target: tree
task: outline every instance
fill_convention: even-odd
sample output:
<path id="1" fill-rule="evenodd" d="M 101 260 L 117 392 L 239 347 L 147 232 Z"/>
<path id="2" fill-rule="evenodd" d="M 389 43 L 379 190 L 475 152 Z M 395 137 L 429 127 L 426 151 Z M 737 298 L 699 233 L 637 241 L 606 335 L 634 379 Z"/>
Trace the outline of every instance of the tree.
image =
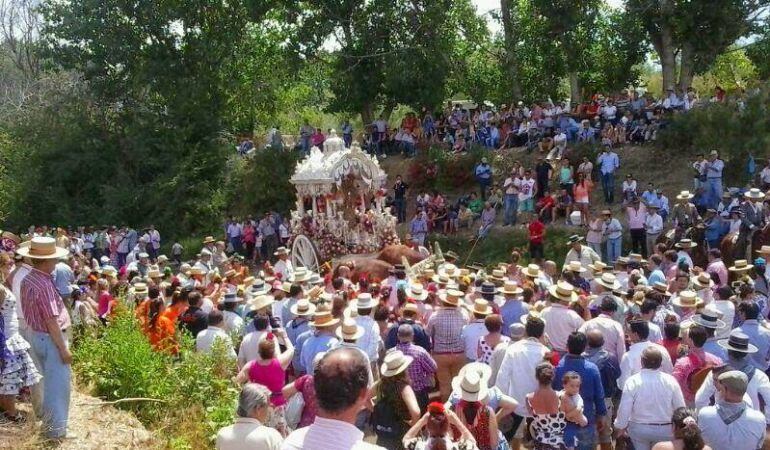
<path id="1" fill-rule="evenodd" d="M 517 46 L 517 35 L 516 12 L 513 8 L 517 6 L 517 0 L 500 0 L 500 18 L 503 27 L 505 58 L 505 63 L 507 79 L 513 99 L 518 100 L 522 99 L 522 89 L 520 81 L 520 73 L 516 50 Z"/>

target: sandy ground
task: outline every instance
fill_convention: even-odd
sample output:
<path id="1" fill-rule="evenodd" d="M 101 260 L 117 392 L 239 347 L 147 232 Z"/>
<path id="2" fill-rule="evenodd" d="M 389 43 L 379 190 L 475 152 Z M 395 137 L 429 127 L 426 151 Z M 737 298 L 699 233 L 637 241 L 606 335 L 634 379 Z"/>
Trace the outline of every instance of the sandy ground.
<path id="1" fill-rule="evenodd" d="M 39 424 L 32 421 L 19 426 L 6 424 L 0 425 L 0 449 L 37 449 L 46 448 L 68 450 L 99 449 L 145 449 L 153 447 L 152 435 L 131 413 L 117 409 L 97 398 L 82 393 L 73 388 L 70 412 L 69 437 L 59 443 L 44 440 L 39 434 Z M 29 412 L 29 405 L 21 405 L 20 409 Z"/>

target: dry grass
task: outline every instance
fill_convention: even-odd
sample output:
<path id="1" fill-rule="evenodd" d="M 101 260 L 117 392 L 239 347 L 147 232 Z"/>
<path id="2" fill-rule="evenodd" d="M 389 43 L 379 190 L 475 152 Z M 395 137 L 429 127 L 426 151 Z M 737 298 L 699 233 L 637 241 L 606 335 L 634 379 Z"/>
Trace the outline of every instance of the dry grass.
<path id="1" fill-rule="evenodd" d="M 135 416 L 130 413 L 116 409 L 98 399 L 73 389 L 70 410 L 68 433 L 72 437 L 59 442 L 49 441 L 41 435 L 39 422 L 32 419 L 21 425 L 0 425 L 0 449 L 26 450 L 31 449 L 55 449 L 67 450 L 102 449 L 106 450 L 129 449 L 146 449 L 158 446 L 151 433 L 145 429 Z M 33 416 L 30 405 L 19 405 L 21 409 Z"/>

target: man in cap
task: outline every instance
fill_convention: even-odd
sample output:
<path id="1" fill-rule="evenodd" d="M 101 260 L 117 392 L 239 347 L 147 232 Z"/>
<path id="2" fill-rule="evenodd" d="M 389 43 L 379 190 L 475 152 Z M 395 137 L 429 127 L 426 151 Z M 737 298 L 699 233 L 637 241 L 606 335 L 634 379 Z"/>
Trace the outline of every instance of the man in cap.
<path id="1" fill-rule="evenodd" d="M 735 245 L 734 254 L 735 259 L 744 259 L 746 254 L 747 247 L 754 232 L 762 228 L 764 224 L 764 213 L 762 207 L 762 202 L 766 195 L 759 189 L 753 188 L 744 193 L 745 200 L 740 207 L 742 214 L 740 221 L 739 235 Z"/>
<path id="2" fill-rule="evenodd" d="M 697 209 L 694 204 L 689 201 L 695 196 L 688 191 L 681 191 L 676 197 L 677 202 L 672 211 L 671 214 L 673 225 L 676 229 L 676 239 L 678 240 L 684 233 L 689 228 L 700 222 L 701 219 Z"/>
<path id="3" fill-rule="evenodd" d="M 330 311 L 316 312 L 315 318 L 311 329 L 299 336 L 297 340 L 300 346 L 297 350 L 300 352 L 299 367 L 294 367 L 300 374 L 311 373 L 312 363 L 317 354 L 323 352 L 327 352 L 334 348 L 338 340 L 335 335 L 334 332 L 340 320 L 333 317 Z"/>
<path id="4" fill-rule="evenodd" d="M 527 315 L 531 306 L 523 302 L 521 296 L 523 290 L 515 281 L 505 280 L 503 287 L 498 290 L 504 297 L 504 302 L 500 309 L 500 313 L 503 323 L 503 332 L 507 335 L 512 325 L 520 322 L 521 317 Z"/>
<path id="5" fill-rule="evenodd" d="M 379 329 L 379 325 L 373 320 L 372 314 L 376 304 L 371 294 L 367 293 L 360 293 L 357 298 L 354 305 L 350 306 L 356 308 L 357 314 L 355 321 L 363 330 L 363 335 L 358 339 L 357 343 L 358 347 L 364 351 L 375 366 L 371 370 L 377 372 L 376 362 L 378 361 L 379 351 L 383 344 Z"/>
<path id="6" fill-rule="evenodd" d="M 287 248 L 282 246 L 277 248 L 273 255 L 277 257 L 278 261 L 275 263 L 274 270 L 275 274 L 280 274 L 281 281 L 290 281 L 290 279 L 294 274 L 294 268 L 290 259 L 289 258 L 289 252 Z"/>
<path id="7" fill-rule="evenodd" d="M 577 235 L 573 235 L 568 238 L 567 244 L 570 248 L 565 259 L 564 266 L 569 266 L 571 262 L 576 261 L 580 263 L 584 267 L 591 265 L 598 261 L 602 261 L 600 255 L 595 251 L 586 245 L 582 245 L 583 237 Z M 592 274 L 586 274 L 587 278 L 592 278 Z"/>
<path id="8" fill-rule="evenodd" d="M 724 362 L 727 360 L 727 353 L 725 349 L 718 344 L 718 339 L 716 334 L 718 329 L 727 329 L 729 335 L 729 328 L 724 321 L 720 320 L 721 313 L 712 303 L 701 309 L 690 321 L 701 326 L 705 329 L 707 337 L 705 342 L 702 347 L 703 351 L 712 355 L 718 358 Z"/>
<path id="9" fill-rule="evenodd" d="M 568 306 L 571 302 L 577 300 L 577 295 L 572 284 L 565 281 L 560 281 L 548 288 L 548 292 L 551 298 L 551 305 L 543 310 L 542 314 L 542 318 L 545 323 L 546 333 L 553 345 L 553 349 L 561 354 L 566 353 L 567 349 L 567 339 L 571 333 L 578 330 L 584 324 L 584 319 Z"/>
<path id="10" fill-rule="evenodd" d="M 621 387 L 623 391 L 614 424 L 617 431 L 618 436 L 628 435 L 636 450 L 649 450 L 659 442 L 671 441 L 673 437 L 671 424 L 671 417 L 676 409 L 686 406 L 678 384 L 674 378 L 661 367 L 667 356 L 666 352 L 656 347 L 647 347 L 639 356 L 640 370 L 628 378 Z"/>
<path id="11" fill-rule="evenodd" d="M 719 394 L 715 405 L 702 408 L 698 414 L 698 425 L 705 443 L 714 449 L 749 450 L 761 449 L 764 445 L 766 430 L 766 421 L 764 416 L 759 412 L 748 407 L 742 398 L 747 391 L 749 381 L 745 373 L 737 370 L 730 370 L 719 375 Z"/>
<path id="12" fill-rule="evenodd" d="M 710 208 L 706 210 L 704 221 L 705 230 L 704 233 L 704 237 L 710 248 L 718 248 L 725 233 L 725 223 L 723 218 L 719 215 L 715 209 Z"/>

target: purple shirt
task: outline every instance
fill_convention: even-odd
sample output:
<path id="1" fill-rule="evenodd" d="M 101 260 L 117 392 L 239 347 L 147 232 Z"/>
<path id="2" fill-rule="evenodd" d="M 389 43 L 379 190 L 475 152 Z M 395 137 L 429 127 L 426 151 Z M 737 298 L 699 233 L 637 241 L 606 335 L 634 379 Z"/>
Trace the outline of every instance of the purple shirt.
<path id="1" fill-rule="evenodd" d="M 401 351 L 405 355 L 414 357 L 414 359 L 407 369 L 413 390 L 417 393 L 431 388 L 434 375 L 437 369 L 436 363 L 425 349 L 412 343 L 398 343 L 395 348 Z"/>

